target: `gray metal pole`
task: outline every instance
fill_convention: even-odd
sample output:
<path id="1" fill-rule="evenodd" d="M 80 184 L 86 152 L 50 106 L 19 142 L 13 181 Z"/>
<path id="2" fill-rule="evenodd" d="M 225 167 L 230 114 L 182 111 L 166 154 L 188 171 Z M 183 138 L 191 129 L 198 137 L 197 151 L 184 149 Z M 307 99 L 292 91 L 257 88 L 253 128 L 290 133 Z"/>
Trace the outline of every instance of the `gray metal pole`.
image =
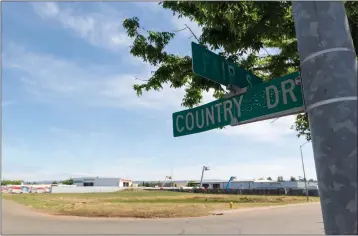
<path id="1" fill-rule="evenodd" d="M 350 32 L 343 2 L 301 1 L 303 2 L 293 2 L 292 7 L 300 59 L 301 75 L 305 104 L 310 126 L 313 150 L 320 194 L 323 219 L 326 234 L 357 234 L 357 95 L 357 66 L 356 55 Z"/>
<path id="2" fill-rule="evenodd" d="M 307 181 L 305 171 L 304 161 L 303 158 L 302 148 L 305 144 L 309 143 L 307 142 L 303 144 L 300 147 L 301 160 L 302 164 L 304 178 L 305 184 L 306 195 L 306 199 L 307 203 L 309 201 L 309 197 L 308 190 Z"/>
<path id="3" fill-rule="evenodd" d="M 203 166 L 202 171 L 201 179 L 200 184 L 200 189 L 202 186 L 203 179 L 205 168 L 205 166 Z"/>

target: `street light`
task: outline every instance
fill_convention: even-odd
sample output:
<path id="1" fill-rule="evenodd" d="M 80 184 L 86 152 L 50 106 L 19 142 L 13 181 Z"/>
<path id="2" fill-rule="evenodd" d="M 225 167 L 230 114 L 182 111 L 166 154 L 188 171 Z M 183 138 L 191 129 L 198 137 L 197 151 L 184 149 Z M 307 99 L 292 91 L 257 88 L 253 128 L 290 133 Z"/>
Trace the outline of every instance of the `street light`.
<path id="1" fill-rule="evenodd" d="M 301 145 L 300 146 L 300 150 L 302 165 L 304 178 L 306 193 L 306 197 L 308 203 L 309 198 L 308 189 L 306 176 L 305 171 L 304 162 L 303 158 L 302 147 L 306 144 L 310 142 L 311 141 L 308 141 L 306 142 Z"/>
<path id="2" fill-rule="evenodd" d="M 203 179 L 204 175 L 204 172 L 210 170 L 208 166 L 203 166 L 202 171 L 201 179 L 200 184 L 200 189 L 202 186 Z"/>

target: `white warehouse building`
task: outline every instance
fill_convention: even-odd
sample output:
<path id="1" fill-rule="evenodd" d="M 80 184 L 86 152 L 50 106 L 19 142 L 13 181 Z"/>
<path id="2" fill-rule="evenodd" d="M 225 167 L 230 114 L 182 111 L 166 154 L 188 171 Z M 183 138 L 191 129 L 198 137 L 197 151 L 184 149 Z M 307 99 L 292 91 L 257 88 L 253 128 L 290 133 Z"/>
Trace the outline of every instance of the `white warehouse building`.
<path id="1" fill-rule="evenodd" d="M 287 181 L 281 182 L 266 180 L 235 180 L 230 183 L 229 189 L 278 189 L 283 188 L 290 189 L 304 189 L 305 187 L 305 182 L 301 181 Z M 205 181 L 204 179 L 203 183 L 203 187 L 205 188 L 212 189 L 225 189 L 226 186 L 228 182 L 227 180 L 217 180 Z M 307 185 L 308 189 L 318 189 L 318 187 L 317 182 L 308 182 Z M 199 184 L 199 182 L 196 183 Z"/>
<path id="2" fill-rule="evenodd" d="M 90 186 L 101 187 L 131 187 L 132 185 L 132 181 L 127 179 L 119 178 L 112 178 L 92 177 L 82 177 L 80 178 L 73 178 L 73 184 L 77 186 L 81 186 L 86 187 Z"/>

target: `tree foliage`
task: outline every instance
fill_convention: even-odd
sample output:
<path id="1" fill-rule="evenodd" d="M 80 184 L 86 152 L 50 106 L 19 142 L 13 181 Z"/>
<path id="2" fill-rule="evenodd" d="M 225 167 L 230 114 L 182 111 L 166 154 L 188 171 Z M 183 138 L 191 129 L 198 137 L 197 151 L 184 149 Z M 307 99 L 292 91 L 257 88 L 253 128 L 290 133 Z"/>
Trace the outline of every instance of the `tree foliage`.
<path id="1" fill-rule="evenodd" d="M 273 178 L 269 177 L 266 179 L 272 181 L 272 179 Z"/>
<path id="2" fill-rule="evenodd" d="M 68 185 L 73 185 L 74 183 L 73 179 L 71 178 L 66 180 L 65 180 L 61 182 L 61 184 Z"/>
<path id="3" fill-rule="evenodd" d="M 297 180 L 295 177 L 291 176 L 290 179 L 290 181 L 296 182 Z"/>
<path id="4" fill-rule="evenodd" d="M 300 176 L 299 181 L 301 182 L 305 182 L 307 180 L 305 178 L 301 178 Z"/>
<path id="5" fill-rule="evenodd" d="M 22 180 L 2 180 L 1 183 L 2 186 L 7 185 L 20 185 L 22 184 Z"/>
<path id="6" fill-rule="evenodd" d="M 284 181 L 283 176 L 278 176 L 277 178 L 277 182 L 283 182 Z"/>
<path id="7" fill-rule="evenodd" d="M 164 8 L 170 10 L 178 17 L 188 17 L 202 27 L 202 35 L 192 35 L 200 44 L 211 50 L 219 51 L 219 54 L 234 62 L 239 66 L 253 72 L 265 80 L 282 76 L 288 73 L 299 70 L 299 59 L 293 18 L 291 8 L 291 2 L 276 2 L 248 1 L 230 2 L 222 1 L 218 2 L 184 1 L 168 1 L 159 3 Z M 221 98 L 226 91 L 218 84 L 207 80 L 193 74 L 191 57 L 171 54 L 166 51 L 166 47 L 178 32 L 159 32 L 143 29 L 140 25 L 140 20 L 136 17 L 126 19 L 123 23 L 128 35 L 134 39 L 130 52 L 134 56 L 142 59 L 157 68 L 144 84 L 133 85 L 139 97 L 143 91 L 155 90 L 160 91 L 166 83 L 175 88 L 185 87 L 186 92 L 182 102 L 183 106 L 190 108 L 199 104 L 202 100 L 204 91 L 214 90 L 214 98 Z M 345 2 L 350 27 L 356 50 L 358 46 L 358 2 Z M 306 114 L 299 114 L 293 127 L 298 132 L 297 136 L 305 136 L 307 140 L 311 139 L 307 116 Z M 275 48 L 277 53 L 268 52 L 270 48 Z M 182 30 L 191 30 L 188 26 Z"/>
<path id="8" fill-rule="evenodd" d="M 189 182 L 188 180 L 187 187 L 194 187 L 200 185 L 196 182 L 198 181 L 191 180 Z"/>

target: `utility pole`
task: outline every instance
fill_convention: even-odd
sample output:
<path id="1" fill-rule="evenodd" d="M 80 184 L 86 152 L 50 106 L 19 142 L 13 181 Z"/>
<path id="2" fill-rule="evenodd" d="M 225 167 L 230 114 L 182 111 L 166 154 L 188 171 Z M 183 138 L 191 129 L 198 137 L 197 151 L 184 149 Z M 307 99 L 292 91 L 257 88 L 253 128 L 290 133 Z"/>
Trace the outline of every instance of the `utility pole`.
<path id="1" fill-rule="evenodd" d="M 209 167 L 205 166 L 203 166 L 202 171 L 201 179 L 200 184 L 200 189 L 202 186 L 203 179 L 204 175 L 204 172 L 209 170 Z"/>
<path id="2" fill-rule="evenodd" d="M 309 119 L 313 150 L 318 181 L 325 232 L 327 234 L 357 234 L 357 125 L 357 64 L 356 55 L 350 32 L 343 1 L 328 2 L 314 1 L 306 1 L 298 2 L 294 1 L 292 7 L 300 60 L 301 75 L 305 106 Z"/>
<path id="3" fill-rule="evenodd" d="M 306 142 L 301 145 L 300 144 L 300 149 L 301 159 L 303 172 L 305 184 L 306 196 L 306 200 L 308 203 L 309 199 L 309 196 L 307 182 L 305 171 L 305 169 L 303 157 L 302 148 L 305 144 L 309 143 L 309 141 Z"/>

